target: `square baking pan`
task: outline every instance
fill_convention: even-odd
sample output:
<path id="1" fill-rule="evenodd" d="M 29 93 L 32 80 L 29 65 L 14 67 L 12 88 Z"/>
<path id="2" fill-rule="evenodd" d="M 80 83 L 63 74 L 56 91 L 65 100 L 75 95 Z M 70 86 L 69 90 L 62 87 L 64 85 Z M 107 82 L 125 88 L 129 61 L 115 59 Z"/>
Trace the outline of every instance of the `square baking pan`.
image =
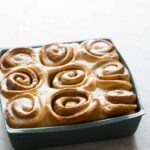
<path id="1" fill-rule="evenodd" d="M 131 78 L 130 80 L 133 86 L 132 90 L 137 96 L 137 105 L 138 107 L 136 112 L 132 114 L 117 117 L 101 120 L 85 123 L 76 124 L 72 125 L 54 126 L 49 127 L 27 128 L 11 128 L 7 122 L 3 109 L 1 104 L 1 106 L 3 115 L 6 127 L 6 129 L 12 144 L 15 149 L 31 149 L 43 147 L 48 147 L 62 145 L 69 144 L 73 144 L 85 142 L 90 142 L 100 140 L 105 140 L 124 137 L 132 135 L 136 130 L 140 122 L 141 118 L 144 114 L 145 113 L 142 105 L 140 99 L 135 83 L 131 74 L 130 70 L 125 61 L 117 49 L 116 50 L 119 56 L 120 62 L 125 66 L 129 73 Z M 2 55 L 9 49 L 1 49 L 0 51 L 0 55 Z M 82 41 L 75 41 L 71 42 L 64 42 L 67 43 L 75 43 L 73 42 L 80 43 L 84 41 Z M 42 46 L 40 46 L 30 46 L 33 48 L 38 48 Z M 111 42 L 112 42 L 112 40 L 104 38 L 102 38 Z"/>

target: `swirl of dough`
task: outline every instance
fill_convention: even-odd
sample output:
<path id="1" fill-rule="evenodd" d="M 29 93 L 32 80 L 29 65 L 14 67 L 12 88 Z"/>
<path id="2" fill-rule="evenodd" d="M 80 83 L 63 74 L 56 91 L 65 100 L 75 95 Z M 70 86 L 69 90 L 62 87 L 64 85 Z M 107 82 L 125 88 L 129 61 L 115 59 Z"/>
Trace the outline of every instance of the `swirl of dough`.
<path id="1" fill-rule="evenodd" d="M 43 65 L 53 67 L 62 65 L 66 64 L 71 61 L 74 57 L 75 56 L 74 49 L 71 45 L 67 44 L 55 43 L 49 43 L 51 44 L 44 45 L 40 50 L 40 59 Z"/>
<path id="2" fill-rule="evenodd" d="M 83 57 L 88 60 L 90 61 L 101 60 L 103 58 L 109 57 L 110 58 L 118 60 L 118 54 L 116 52 L 114 47 L 112 43 L 107 40 L 88 40 L 90 41 L 86 41 L 82 43 L 81 42 L 81 47 L 84 51 L 84 53 Z"/>
<path id="3" fill-rule="evenodd" d="M 100 101 L 103 109 L 103 113 L 106 118 L 119 116 L 132 113 L 136 111 L 137 106 L 136 101 L 136 96 L 133 92 L 125 90 L 110 90 L 112 91 L 107 91 L 104 95 L 104 97 L 101 97 Z"/>
<path id="4" fill-rule="evenodd" d="M 118 103 L 123 104 L 135 104 L 136 100 L 136 96 L 133 92 L 125 90 L 111 90 L 113 91 L 108 91 L 105 96 L 107 100 L 111 102 L 111 103 L 118 104 Z"/>
<path id="5" fill-rule="evenodd" d="M 8 121 L 11 127 L 15 128 L 26 127 L 33 127 L 38 126 L 42 123 L 44 116 L 44 112 L 43 105 L 41 99 L 39 95 L 34 95 L 31 93 L 22 93 L 10 99 L 9 100 L 6 105 L 5 113 Z"/>
<path id="6" fill-rule="evenodd" d="M 13 68 L 21 65 L 34 63 L 35 61 L 35 51 L 34 53 L 33 49 L 29 48 L 20 47 L 12 49 L 11 49 L 7 51 L 7 52 L 2 55 L 1 59 L 0 63 L 1 61 L 0 66 L 1 70 L 5 72 L 8 71 Z"/>
<path id="7" fill-rule="evenodd" d="M 119 62 L 115 60 L 109 59 L 108 58 L 100 61 L 95 64 L 92 69 L 94 73 L 97 77 L 98 84 L 100 88 L 112 89 L 121 88 L 129 90 L 133 87 L 129 81 L 130 80 L 129 75 L 127 72 L 127 71 L 123 65 Z"/>
<path id="8" fill-rule="evenodd" d="M 137 107 L 137 105 L 135 104 L 112 104 L 110 105 L 109 105 L 103 108 L 104 112 L 104 114 L 108 117 L 115 117 L 128 114 L 135 112 L 135 111 Z"/>
<path id="9" fill-rule="evenodd" d="M 50 124 L 60 125 L 65 124 L 71 124 L 83 122 L 91 121 L 100 119 L 101 113 L 101 107 L 98 99 L 93 99 L 93 98 L 92 94 L 89 92 L 84 90 L 70 89 L 64 89 L 55 93 L 49 97 L 47 98 L 46 105 L 47 110 L 49 118 L 50 118 Z"/>
<path id="10" fill-rule="evenodd" d="M 89 90 L 94 90 L 96 87 L 96 80 L 94 80 L 94 76 L 90 71 L 90 70 L 83 65 L 79 64 L 71 63 L 73 64 L 69 64 L 50 71 L 49 74 L 49 83 L 50 87 L 55 88 L 59 88 L 57 89 L 64 88 L 69 88 L 82 87 Z"/>
<path id="11" fill-rule="evenodd" d="M 15 94 L 32 91 L 35 90 L 41 86 L 44 81 L 44 75 L 41 69 L 36 66 L 30 66 L 26 67 L 22 67 L 14 69 L 6 74 L 2 80 L 1 83 L 1 89 L 3 93 L 9 96 L 9 94 Z"/>

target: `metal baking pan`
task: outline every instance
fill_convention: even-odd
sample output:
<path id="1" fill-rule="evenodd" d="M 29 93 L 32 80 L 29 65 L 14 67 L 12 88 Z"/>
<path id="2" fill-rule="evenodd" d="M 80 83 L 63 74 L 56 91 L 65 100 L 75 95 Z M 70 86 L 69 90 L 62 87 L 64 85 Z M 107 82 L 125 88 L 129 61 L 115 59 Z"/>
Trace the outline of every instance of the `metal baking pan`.
<path id="1" fill-rule="evenodd" d="M 11 128 L 8 124 L 3 111 L 2 111 L 6 127 L 6 129 L 12 144 L 15 149 L 31 149 L 43 147 L 48 147 L 62 145 L 69 144 L 73 144 L 85 142 L 90 142 L 100 140 L 105 140 L 124 137 L 129 136 L 135 133 L 140 122 L 141 118 L 144 114 L 145 113 L 142 105 L 140 99 L 135 83 L 131 74 L 131 72 L 125 61 L 117 49 L 116 49 L 118 54 L 120 58 L 120 62 L 127 68 L 131 77 L 131 82 L 133 86 L 133 90 L 134 92 L 137 96 L 137 103 L 138 107 L 136 112 L 132 114 L 113 118 L 106 119 L 92 122 L 77 124 L 73 125 L 55 126 L 50 127 L 28 128 L 18 128 L 20 129 Z M 1 53 L 0 54 L 2 55 L 9 49 L 0 49 Z M 75 42 L 80 43 L 84 41 L 74 41 L 72 42 L 65 42 L 68 43 L 73 43 Z M 32 46 L 32 48 L 37 48 L 42 46 Z M 109 39 L 105 39 L 111 41 L 109 42 L 113 42 Z"/>

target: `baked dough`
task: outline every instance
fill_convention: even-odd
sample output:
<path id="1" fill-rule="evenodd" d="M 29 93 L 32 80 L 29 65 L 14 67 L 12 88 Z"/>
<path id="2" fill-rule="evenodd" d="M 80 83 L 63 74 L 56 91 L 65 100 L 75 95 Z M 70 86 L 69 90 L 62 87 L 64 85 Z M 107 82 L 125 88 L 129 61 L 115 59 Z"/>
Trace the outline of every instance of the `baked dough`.
<path id="1" fill-rule="evenodd" d="M 35 56 L 36 58 L 35 54 L 36 55 L 34 50 L 31 48 L 20 47 L 12 49 L 8 50 L 5 54 L 4 52 L 4 56 L 3 54 L 0 61 L 0 67 L 3 72 L 7 72 L 8 71 L 14 67 L 19 66 L 26 64 L 31 64 L 35 62 L 36 61 Z"/>
<path id="2" fill-rule="evenodd" d="M 65 89 L 57 92 L 51 96 L 47 98 L 46 107 L 47 107 L 48 115 L 53 125 L 54 124 L 58 125 L 63 124 L 71 124 L 85 122 L 100 119 L 101 115 L 101 106 L 99 102 L 99 100 L 93 98 L 92 94 L 89 92 L 85 90 L 69 89 Z"/>
<path id="3" fill-rule="evenodd" d="M 92 69 L 97 78 L 98 85 L 100 88 L 109 89 L 118 89 L 118 88 L 130 90 L 132 87 L 131 83 L 128 81 L 130 80 L 129 75 L 125 69 L 125 67 L 119 62 L 115 60 L 108 58 L 102 60 L 97 62 L 93 67 Z"/>
<path id="4" fill-rule="evenodd" d="M 16 95 L 20 93 L 28 92 L 32 92 L 34 91 L 41 86 L 44 82 L 44 75 L 41 69 L 38 67 L 34 65 L 35 66 L 22 67 L 14 69 L 7 73 L 4 77 L 1 82 L 1 90 L 2 92 L 6 97 L 11 95 Z"/>
<path id="5" fill-rule="evenodd" d="M 44 45 L 40 50 L 40 59 L 42 64 L 46 66 L 50 66 L 53 67 L 62 65 L 66 64 L 72 60 L 73 58 L 74 60 L 75 54 L 74 47 L 70 46 L 72 45 L 57 43 L 49 43 L 51 44 Z"/>
<path id="6" fill-rule="evenodd" d="M 117 60 L 118 60 L 118 54 L 116 52 L 115 48 L 113 44 L 107 40 L 103 40 L 99 39 L 101 40 L 89 40 L 82 43 L 81 44 L 81 49 L 82 49 L 84 54 L 83 55 L 84 59 L 88 60 L 89 61 L 93 61 L 95 62 L 96 60 L 100 60 L 104 58 L 111 58 Z"/>
<path id="7" fill-rule="evenodd" d="M 0 62 L 1 62 L 0 66 L 1 70 L 0 75 L 2 79 L 0 84 L 1 98 L 2 105 L 9 125 L 13 128 L 19 128 L 40 127 L 82 123 L 92 121 L 100 120 L 108 118 L 116 117 L 137 112 L 137 99 L 136 95 L 132 90 L 132 85 L 130 81 L 130 74 L 123 64 L 119 61 L 119 57 L 113 44 L 109 40 L 99 40 L 90 40 L 80 43 L 82 44 L 74 43 L 67 44 L 57 43 L 52 43 L 45 45 L 38 49 L 24 48 L 15 48 L 7 51 L 1 58 Z"/>
<path id="8" fill-rule="evenodd" d="M 23 93 L 21 94 L 11 98 L 8 102 L 7 101 L 5 113 L 9 122 L 10 126 L 15 128 L 22 127 L 32 127 L 39 126 L 42 122 L 44 118 L 45 114 L 41 98 L 39 95 L 30 93 Z"/>

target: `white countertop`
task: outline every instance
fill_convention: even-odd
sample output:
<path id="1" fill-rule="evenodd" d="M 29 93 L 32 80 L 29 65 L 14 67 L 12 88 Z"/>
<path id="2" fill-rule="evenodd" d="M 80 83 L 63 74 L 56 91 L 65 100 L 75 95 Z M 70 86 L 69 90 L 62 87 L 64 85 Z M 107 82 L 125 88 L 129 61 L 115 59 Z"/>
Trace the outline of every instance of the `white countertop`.
<path id="1" fill-rule="evenodd" d="M 69 149 L 74 150 L 80 150 L 84 149 L 89 150 L 96 150 L 100 149 L 107 150 L 150 150 L 150 98 L 149 100 L 150 88 L 149 86 L 150 82 L 150 0 L 88 0 L 77 0 L 73 1 L 67 0 L 35 0 L 37 1 L 29 0 L 0 0 L 0 47 L 8 47 L 23 46 L 49 43 L 51 41 L 69 41 L 93 38 L 102 37 L 111 37 L 124 57 L 130 67 L 135 80 L 137 83 L 139 91 L 146 113 L 142 120 L 136 133 L 131 137 L 107 141 L 89 143 L 52 148 L 50 149 L 56 150 L 60 149 L 65 150 Z M 7 135 L 1 113 L 0 116 L 0 150 L 11 150 L 13 149 Z"/>

